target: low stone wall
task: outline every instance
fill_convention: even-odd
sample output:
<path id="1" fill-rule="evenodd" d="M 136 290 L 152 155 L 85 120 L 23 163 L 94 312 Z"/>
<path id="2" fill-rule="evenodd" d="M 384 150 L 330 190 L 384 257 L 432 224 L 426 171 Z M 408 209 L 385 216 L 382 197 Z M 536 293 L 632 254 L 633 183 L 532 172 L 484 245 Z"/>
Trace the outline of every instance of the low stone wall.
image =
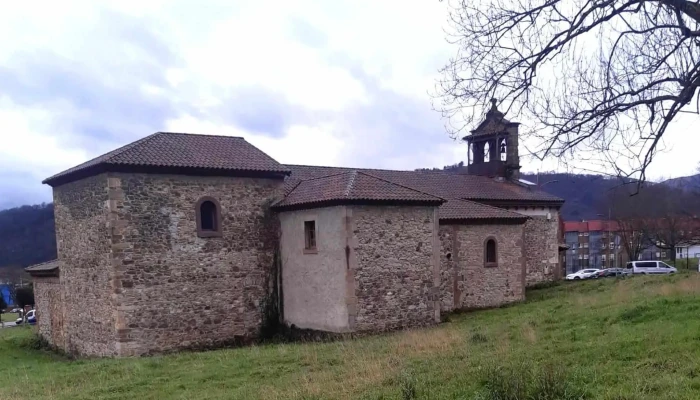
<path id="1" fill-rule="evenodd" d="M 352 206 L 351 211 L 353 252 L 351 262 L 355 264 L 354 279 L 355 299 L 350 299 L 350 303 L 356 305 L 351 311 L 351 323 L 354 316 L 354 328 L 358 331 L 382 331 L 435 324 L 439 317 L 439 280 L 437 222 L 437 212 L 435 207 L 392 206 Z"/>
<path id="2" fill-rule="evenodd" d="M 441 256 L 441 284 L 440 288 L 441 310 L 447 312 L 458 309 L 465 309 L 495 307 L 510 303 L 525 300 L 525 258 L 523 252 L 523 224 L 466 224 L 458 225 L 440 225 Z M 485 240 L 490 237 L 496 238 L 498 265 L 494 267 L 486 267 L 484 263 Z"/>
<path id="3" fill-rule="evenodd" d="M 35 298 L 36 302 L 35 307 L 37 315 L 38 334 L 53 346 L 60 349 L 65 349 L 65 340 L 63 326 L 63 305 L 61 289 L 58 277 L 33 277 Z"/>

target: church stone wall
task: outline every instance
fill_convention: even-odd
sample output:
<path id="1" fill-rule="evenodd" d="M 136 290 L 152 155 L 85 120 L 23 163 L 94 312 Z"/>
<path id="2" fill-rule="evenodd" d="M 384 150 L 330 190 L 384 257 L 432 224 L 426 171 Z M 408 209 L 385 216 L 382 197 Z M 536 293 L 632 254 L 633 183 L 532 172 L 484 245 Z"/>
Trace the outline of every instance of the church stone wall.
<path id="1" fill-rule="evenodd" d="M 444 313 L 459 309 L 465 309 L 495 307 L 525 299 L 525 259 L 523 251 L 523 224 L 449 224 L 440 226 L 441 252 L 440 256 L 441 274 L 441 308 Z M 497 255 L 498 265 L 494 267 L 485 267 L 484 262 L 485 240 L 490 237 L 496 238 L 497 246 Z"/>
<path id="2" fill-rule="evenodd" d="M 356 331 L 382 331 L 435 324 L 439 319 L 439 249 L 437 207 L 395 206 L 352 206 L 350 215 L 352 237 L 351 241 L 350 268 L 354 268 L 354 298 L 349 299 L 350 321 Z"/>
<path id="3" fill-rule="evenodd" d="M 345 332 L 350 331 L 347 298 L 347 276 L 349 271 L 346 253 L 347 238 L 346 205 L 306 210 L 288 211 L 279 214 L 282 232 L 280 247 L 281 251 L 284 316 L 284 322 L 288 325 L 294 325 L 298 328 L 320 330 L 332 332 Z M 316 237 L 316 252 L 305 251 L 304 221 L 315 221 Z"/>
<path id="4" fill-rule="evenodd" d="M 281 193 L 282 180 L 246 178 L 132 174 L 111 174 L 109 178 L 110 208 L 109 218 L 112 234 L 115 303 L 114 308 L 116 331 L 118 335 L 116 348 L 119 355 L 135 355 L 160 352 L 183 348 L 211 347 L 249 339 L 258 335 L 263 320 L 265 304 L 272 284 L 269 280 L 279 233 L 278 218 L 269 212 L 269 206 Z M 198 238 L 196 223 L 196 203 L 203 196 L 215 197 L 220 206 L 222 236 Z"/>
<path id="5" fill-rule="evenodd" d="M 60 280 L 64 308 L 63 317 L 64 343 L 54 343 L 59 347 L 70 354 L 85 355 L 110 356 L 116 354 L 115 342 L 117 333 L 115 329 L 113 287 L 114 272 L 110 260 L 110 254 L 113 250 L 110 239 L 110 229 L 107 223 L 108 193 L 106 174 L 101 174 L 55 187 L 53 191 L 54 199 L 54 209 L 58 255 L 61 267 Z M 58 318 L 52 314 L 51 318 Z"/>

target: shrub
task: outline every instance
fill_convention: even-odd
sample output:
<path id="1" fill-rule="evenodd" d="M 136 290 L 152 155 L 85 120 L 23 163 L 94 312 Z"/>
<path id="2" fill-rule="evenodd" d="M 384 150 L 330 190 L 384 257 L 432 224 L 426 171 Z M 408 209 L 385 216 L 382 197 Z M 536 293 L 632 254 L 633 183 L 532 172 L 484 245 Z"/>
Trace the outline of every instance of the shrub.
<path id="1" fill-rule="evenodd" d="M 550 364 L 542 366 L 537 365 L 532 362 L 525 362 L 521 363 L 511 364 L 503 366 L 492 366 L 486 369 L 483 379 L 483 390 L 481 398 L 485 400 L 577 400 L 586 398 L 585 392 L 573 384 L 563 367 Z"/>

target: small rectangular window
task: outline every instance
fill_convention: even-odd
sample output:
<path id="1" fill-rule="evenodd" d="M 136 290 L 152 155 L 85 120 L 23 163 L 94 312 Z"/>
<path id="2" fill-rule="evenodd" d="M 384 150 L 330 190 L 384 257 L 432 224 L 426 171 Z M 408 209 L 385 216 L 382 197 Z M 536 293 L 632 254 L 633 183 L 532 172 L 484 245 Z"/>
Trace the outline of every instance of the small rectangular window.
<path id="1" fill-rule="evenodd" d="M 316 250 L 316 236 L 315 221 L 304 221 L 305 243 L 305 250 L 309 250 L 314 251 Z"/>

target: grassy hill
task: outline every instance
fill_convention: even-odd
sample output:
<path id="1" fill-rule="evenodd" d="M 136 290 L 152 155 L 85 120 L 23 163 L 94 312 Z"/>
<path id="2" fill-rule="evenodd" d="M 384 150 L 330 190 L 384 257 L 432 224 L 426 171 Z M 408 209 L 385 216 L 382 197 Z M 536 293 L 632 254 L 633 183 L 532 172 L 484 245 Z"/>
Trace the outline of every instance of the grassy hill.
<path id="1" fill-rule="evenodd" d="M 96 359 L 72 361 L 32 347 L 35 342 L 28 328 L 0 329 L 0 399 L 162 399 L 532 399 L 698 399 L 700 385 L 700 275 L 680 274 L 667 277 L 656 276 L 564 283 L 554 287 L 528 292 L 528 302 L 505 308 L 454 315 L 450 321 L 434 328 L 332 343 L 272 344 L 253 347 L 132 359 Z"/>

